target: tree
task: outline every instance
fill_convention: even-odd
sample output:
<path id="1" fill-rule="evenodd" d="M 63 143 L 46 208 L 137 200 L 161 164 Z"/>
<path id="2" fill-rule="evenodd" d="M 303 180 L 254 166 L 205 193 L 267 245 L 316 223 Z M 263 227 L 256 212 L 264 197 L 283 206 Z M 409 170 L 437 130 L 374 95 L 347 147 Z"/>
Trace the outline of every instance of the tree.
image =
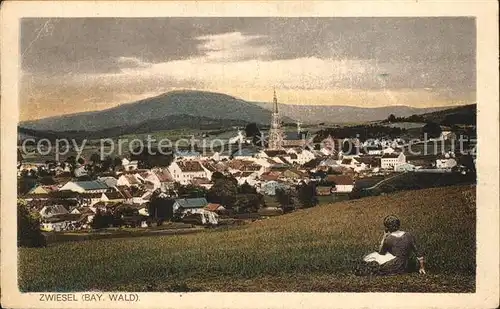
<path id="1" fill-rule="evenodd" d="M 258 194 L 238 194 L 236 197 L 234 205 L 234 209 L 239 213 L 246 212 L 256 212 L 259 208 L 261 204 L 261 200 Z"/>
<path id="2" fill-rule="evenodd" d="M 198 198 L 205 197 L 207 193 L 207 191 L 205 188 L 193 185 L 194 184 L 189 184 L 184 186 L 182 185 L 178 186 L 177 189 L 178 194 L 180 197 L 189 198 Z"/>
<path id="3" fill-rule="evenodd" d="M 110 213 L 104 212 L 99 209 L 98 208 L 91 223 L 91 228 L 96 229 L 106 228 L 113 224 L 113 217 Z"/>
<path id="4" fill-rule="evenodd" d="M 113 160 L 109 155 L 105 157 L 101 164 L 101 167 L 102 171 L 108 171 L 112 168 Z"/>
<path id="5" fill-rule="evenodd" d="M 150 203 L 148 205 L 148 210 L 150 218 L 156 220 L 157 224 L 161 224 L 163 221 L 172 219 L 174 215 L 173 210 L 173 205 L 175 202 L 175 200 L 170 198 L 163 198 L 156 194 L 154 194 L 151 199 Z"/>
<path id="6" fill-rule="evenodd" d="M 216 181 L 220 179 L 224 179 L 226 177 L 220 172 L 217 171 L 213 173 L 211 177 L 211 181 L 215 183 Z"/>
<path id="7" fill-rule="evenodd" d="M 258 127 L 256 123 L 249 123 L 245 128 L 245 133 L 248 138 L 252 138 L 252 141 L 254 145 L 264 146 L 262 144 L 262 134 Z"/>
<path id="8" fill-rule="evenodd" d="M 276 189 L 276 199 L 280 206 L 283 210 L 283 212 L 286 212 L 293 208 L 293 197 L 291 191 L 288 189 L 277 188 L 279 189 Z"/>
<path id="9" fill-rule="evenodd" d="M 113 171 L 118 167 L 122 165 L 122 160 L 118 157 L 116 157 L 113 159 L 112 166 Z"/>
<path id="10" fill-rule="evenodd" d="M 206 196 L 208 201 L 214 203 L 218 203 L 228 208 L 232 208 L 235 203 L 236 197 L 238 193 L 237 181 L 232 177 L 225 177 L 225 178 L 217 180 L 207 193 Z"/>
<path id="11" fill-rule="evenodd" d="M 395 122 L 397 120 L 395 116 L 396 115 L 390 114 L 388 118 L 387 117 L 388 122 Z"/>
<path id="12" fill-rule="evenodd" d="M 318 199 L 316 196 L 316 190 L 315 186 L 312 182 L 308 184 L 304 183 L 299 184 L 297 188 L 297 196 L 299 201 L 302 206 L 303 207 L 307 208 L 315 206 L 318 204 Z"/>
<path id="13" fill-rule="evenodd" d="M 428 122 L 422 129 L 423 135 L 427 134 L 427 137 L 430 138 L 437 138 L 441 135 L 442 131 L 442 130 L 439 124 L 432 122 Z"/>
<path id="14" fill-rule="evenodd" d="M 238 190 L 240 194 L 257 194 L 256 188 L 250 185 L 246 182 L 245 181 L 238 189 Z"/>
<path id="15" fill-rule="evenodd" d="M 45 238 L 40 230 L 40 224 L 38 218 L 31 214 L 24 200 L 19 200 L 17 204 L 17 223 L 18 227 L 17 238 L 17 242 L 19 247 L 46 247 L 46 242 Z"/>

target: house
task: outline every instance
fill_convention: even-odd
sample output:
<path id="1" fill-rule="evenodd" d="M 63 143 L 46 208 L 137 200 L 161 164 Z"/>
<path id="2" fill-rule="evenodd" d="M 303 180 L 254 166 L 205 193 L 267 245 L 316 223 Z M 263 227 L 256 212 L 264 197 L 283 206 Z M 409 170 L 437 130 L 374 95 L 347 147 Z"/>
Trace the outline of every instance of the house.
<path id="1" fill-rule="evenodd" d="M 359 163 L 356 159 L 357 158 L 342 158 L 344 159 L 340 160 L 339 165 L 346 168 L 350 168 L 354 169 Z"/>
<path id="2" fill-rule="evenodd" d="M 81 193 L 80 196 L 80 205 L 85 206 L 92 206 L 99 202 L 104 201 L 102 200 L 107 199 L 103 196 L 106 194 L 102 193 Z"/>
<path id="3" fill-rule="evenodd" d="M 68 182 L 58 190 L 63 191 L 72 191 L 82 193 L 103 193 L 109 190 L 109 187 L 104 182 L 96 180 L 92 181 L 70 181 Z"/>
<path id="4" fill-rule="evenodd" d="M 90 224 L 92 221 L 94 217 L 96 212 L 96 208 L 94 207 L 81 207 L 73 209 L 70 213 L 72 214 L 76 214 L 81 215 L 81 218 L 84 218 L 83 222 L 84 226 L 86 224 Z"/>
<path id="5" fill-rule="evenodd" d="M 197 210 L 201 210 L 205 208 L 208 204 L 207 200 L 204 198 L 186 198 L 182 199 L 176 199 L 173 205 L 173 209 L 174 213 L 177 212 L 188 212 L 188 211 L 192 213 L 196 212 Z"/>
<path id="6" fill-rule="evenodd" d="M 232 175 L 234 176 L 237 181 L 240 186 L 246 182 L 250 185 L 254 186 L 257 182 L 258 173 L 256 172 L 249 171 L 246 171 L 242 172 L 238 172 Z"/>
<path id="7" fill-rule="evenodd" d="M 210 179 L 206 178 L 193 178 L 192 180 L 191 178 L 191 183 L 195 186 L 204 188 L 208 190 L 213 186 L 213 184 Z"/>
<path id="8" fill-rule="evenodd" d="M 72 230 L 77 229 L 78 226 L 81 225 L 82 220 L 82 216 L 78 214 L 70 214 L 66 214 L 56 215 L 51 217 L 42 219 L 40 225 L 40 229 L 44 231 L 59 231 Z"/>
<path id="9" fill-rule="evenodd" d="M 222 205 L 215 203 L 209 203 L 204 209 L 209 211 L 219 213 L 217 212 L 222 212 L 226 210 Z"/>
<path id="10" fill-rule="evenodd" d="M 394 171 L 399 172 L 414 171 L 416 169 L 415 165 L 408 163 L 401 163 L 403 164 L 399 164 L 395 166 L 394 167 Z"/>
<path id="11" fill-rule="evenodd" d="M 393 148 L 389 146 L 385 147 L 384 147 L 382 151 L 382 154 L 393 154 L 395 152 L 394 148 Z"/>
<path id="12" fill-rule="evenodd" d="M 44 206 L 39 212 L 40 216 L 43 218 L 48 218 L 53 216 L 60 215 L 68 214 L 69 212 L 64 206 L 60 205 L 46 205 L 48 206 Z"/>
<path id="13" fill-rule="evenodd" d="M 455 158 L 455 157 L 454 153 L 446 153 L 443 155 L 441 155 L 436 158 L 436 168 L 441 169 L 450 169 L 456 166 L 457 165 L 457 161 Z"/>
<path id="14" fill-rule="evenodd" d="M 190 161 L 174 161 L 168 168 L 169 173 L 171 174 L 174 180 L 184 185 L 186 185 L 190 183 L 192 179 L 197 178 L 208 178 L 207 170 L 203 168 L 199 161 L 194 161 L 188 160 Z"/>
<path id="15" fill-rule="evenodd" d="M 124 202 L 126 199 L 124 195 L 119 191 L 113 191 L 104 193 L 103 194 L 101 198 L 101 201 L 108 202 Z"/>
<path id="16" fill-rule="evenodd" d="M 131 161 L 125 158 L 123 158 L 122 161 L 122 165 L 124 170 L 126 171 L 130 171 L 138 169 L 138 162 L 137 160 L 133 160 Z"/>
<path id="17" fill-rule="evenodd" d="M 285 178 L 293 180 L 302 180 L 310 178 L 308 177 L 308 173 L 295 169 L 287 169 L 289 170 L 285 170 L 282 174 L 282 177 Z"/>
<path id="18" fill-rule="evenodd" d="M 394 169 L 395 166 L 401 164 L 406 163 L 406 155 L 402 152 L 398 154 L 394 153 L 389 154 L 389 153 L 383 155 L 380 160 L 380 164 L 382 169 Z"/>
<path id="19" fill-rule="evenodd" d="M 105 177 L 98 177 L 97 181 L 98 180 L 104 183 L 109 187 L 113 187 L 117 186 L 117 179 L 115 177 L 107 176 Z"/>
<path id="20" fill-rule="evenodd" d="M 34 187 L 27 193 L 28 195 L 33 194 L 38 194 L 47 195 L 54 192 L 56 192 L 60 189 L 57 186 L 53 185 L 39 185 Z"/>
<path id="21" fill-rule="evenodd" d="M 332 191 L 332 186 L 331 186 L 320 185 L 316 186 L 316 195 L 319 196 L 327 196 L 331 195 Z"/>
<path id="22" fill-rule="evenodd" d="M 144 187 L 151 191 L 154 191 L 161 188 L 161 184 L 160 180 L 156 174 L 157 173 L 147 170 L 139 173 L 141 179 L 143 183 Z"/>
<path id="23" fill-rule="evenodd" d="M 164 192 L 165 192 L 173 186 L 174 182 L 173 176 L 169 173 L 168 169 L 153 169 L 152 171 L 154 172 L 160 183 L 160 190 Z"/>
<path id="24" fill-rule="evenodd" d="M 262 150 L 256 155 L 260 158 L 272 158 L 280 156 L 286 156 L 287 154 L 288 153 L 284 150 Z"/>
<path id="25" fill-rule="evenodd" d="M 282 172 L 278 171 L 268 171 L 270 172 L 263 173 L 259 178 L 262 180 L 267 181 L 278 180 L 281 176 Z"/>
<path id="26" fill-rule="evenodd" d="M 276 194 L 276 190 L 281 189 L 286 189 L 290 187 L 287 184 L 272 180 L 266 182 L 261 185 L 260 192 L 266 195 L 271 196 L 275 196 Z"/>
<path id="27" fill-rule="evenodd" d="M 348 193 L 352 191 L 354 187 L 354 181 L 352 177 L 347 175 L 329 175 L 325 178 L 327 182 L 332 184 L 333 185 L 332 190 L 336 193 Z"/>
<path id="28" fill-rule="evenodd" d="M 407 155 L 406 158 L 406 162 L 411 164 L 415 166 L 417 168 L 415 169 L 426 168 L 434 168 L 436 164 L 436 160 L 438 159 L 438 156 L 434 155 Z"/>
<path id="29" fill-rule="evenodd" d="M 134 187 L 138 187 L 142 185 L 142 177 L 134 172 L 135 173 L 125 173 L 121 174 L 117 180 L 117 182 L 116 186 Z"/>
<path id="30" fill-rule="evenodd" d="M 152 192 L 151 191 L 143 190 L 137 190 L 133 192 L 132 193 L 132 198 L 131 200 L 133 204 L 143 204 L 149 202 L 152 196 Z"/>

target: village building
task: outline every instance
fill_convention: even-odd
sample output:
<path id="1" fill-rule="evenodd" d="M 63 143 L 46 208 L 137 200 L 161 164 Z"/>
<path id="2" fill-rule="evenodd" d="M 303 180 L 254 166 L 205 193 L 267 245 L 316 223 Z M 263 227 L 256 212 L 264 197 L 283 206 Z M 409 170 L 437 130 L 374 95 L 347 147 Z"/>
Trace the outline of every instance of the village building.
<path id="1" fill-rule="evenodd" d="M 288 189 L 289 185 L 285 183 L 276 181 L 273 180 L 262 183 L 260 189 L 260 193 L 270 196 L 275 196 L 278 189 Z"/>
<path id="2" fill-rule="evenodd" d="M 60 205 L 46 205 L 48 206 L 44 206 L 39 212 L 40 217 L 43 218 L 47 218 L 52 217 L 58 215 L 68 214 L 70 212 L 64 206 Z"/>
<path id="3" fill-rule="evenodd" d="M 159 182 L 161 192 L 165 192 L 167 191 L 173 187 L 174 181 L 173 177 L 168 170 L 169 169 L 163 168 L 155 168 L 157 169 L 152 169 L 152 171 L 156 176 Z"/>
<path id="4" fill-rule="evenodd" d="M 118 178 L 116 186 L 134 187 L 138 187 L 142 185 L 142 180 L 140 176 L 134 172 L 130 173 L 129 172 L 121 174 Z"/>
<path id="5" fill-rule="evenodd" d="M 34 187 L 26 194 L 31 195 L 31 194 L 35 195 L 39 195 L 37 194 L 43 195 L 47 195 L 54 192 L 56 192 L 60 189 L 57 186 L 53 185 L 39 185 Z"/>
<path id="6" fill-rule="evenodd" d="M 104 182 L 96 180 L 92 181 L 70 181 L 68 182 L 58 190 L 62 191 L 66 191 L 67 190 L 82 193 L 103 193 L 109 190 L 110 188 Z"/>
<path id="7" fill-rule="evenodd" d="M 454 153 L 446 153 L 443 155 L 441 155 L 436 158 L 436 168 L 439 169 L 450 169 L 456 166 L 457 166 L 457 161 L 455 158 L 455 157 Z"/>
<path id="8" fill-rule="evenodd" d="M 130 171 L 138 169 L 138 162 L 137 160 L 133 160 L 131 161 L 126 158 L 123 158 L 122 161 L 122 166 L 125 171 Z"/>
<path id="9" fill-rule="evenodd" d="M 173 212 L 175 213 L 182 212 L 186 213 L 187 212 L 194 213 L 205 208 L 208 204 L 206 198 L 185 198 L 181 199 L 175 199 L 175 201 L 172 207 L 173 207 Z"/>
<path id="10" fill-rule="evenodd" d="M 209 203 L 204 209 L 209 211 L 217 213 L 221 213 L 225 211 L 226 209 L 221 204 L 213 203 Z"/>
<path id="11" fill-rule="evenodd" d="M 395 166 L 401 164 L 406 163 L 406 155 L 402 152 L 398 154 L 394 153 L 390 154 L 388 153 L 383 155 L 380 160 L 381 168 L 384 169 L 391 169 L 393 170 Z"/>
<path id="12" fill-rule="evenodd" d="M 207 170 L 203 168 L 199 161 L 174 161 L 168 168 L 169 173 L 171 174 L 174 180 L 184 185 L 186 185 L 190 183 L 192 179 L 197 178 L 209 178 Z"/>
<path id="13" fill-rule="evenodd" d="M 109 187 L 113 187 L 117 186 L 117 179 L 114 177 L 110 176 L 107 176 L 103 177 L 99 177 L 96 179 L 104 183 Z"/>
<path id="14" fill-rule="evenodd" d="M 352 177 L 347 175 L 329 175 L 325 178 L 327 182 L 332 184 L 332 191 L 336 193 L 351 193 L 354 188 L 354 181 Z"/>

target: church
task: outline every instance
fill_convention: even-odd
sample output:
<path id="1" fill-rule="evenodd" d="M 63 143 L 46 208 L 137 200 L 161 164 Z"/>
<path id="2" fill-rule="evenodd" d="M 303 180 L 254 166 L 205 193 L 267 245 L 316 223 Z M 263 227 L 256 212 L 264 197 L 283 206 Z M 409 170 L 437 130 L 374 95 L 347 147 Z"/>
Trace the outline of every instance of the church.
<path id="1" fill-rule="evenodd" d="M 309 133 L 302 131 L 300 127 L 301 123 L 297 122 L 297 132 L 284 132 L 281 121 L 278 108 L 278 102 L 276 92 L 274 89 L 273 100 L 273 109 L 269 133 L 268 134 L 268 150 L 282 150 L 286 148 L 305 147 L 309 138 Z"/>

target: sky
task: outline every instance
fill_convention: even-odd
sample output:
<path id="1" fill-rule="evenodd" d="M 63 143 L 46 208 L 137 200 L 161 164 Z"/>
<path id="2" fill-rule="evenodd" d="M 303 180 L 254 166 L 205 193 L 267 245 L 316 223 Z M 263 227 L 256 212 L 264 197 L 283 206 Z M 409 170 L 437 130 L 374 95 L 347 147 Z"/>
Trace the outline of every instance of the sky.
<path id="1" fill-rule="evenodd" d="M 72 113 L 105 109 L 178 89 L 190 89 L 224 93 L 249 101 L 270 102 L 275 87 L 280 104 L 343 105 L 370 107 L 404 105 L 415 107 L 447 106 L 474 103 L 476 95 L 476 31 L 474 19 L 465 17 L 365 18 L 342 17 L 330 18 L 231 17 L 175 18 L 26 18 L 21 21 L 20 51 L 21 55 L 20 121 Z"/>

